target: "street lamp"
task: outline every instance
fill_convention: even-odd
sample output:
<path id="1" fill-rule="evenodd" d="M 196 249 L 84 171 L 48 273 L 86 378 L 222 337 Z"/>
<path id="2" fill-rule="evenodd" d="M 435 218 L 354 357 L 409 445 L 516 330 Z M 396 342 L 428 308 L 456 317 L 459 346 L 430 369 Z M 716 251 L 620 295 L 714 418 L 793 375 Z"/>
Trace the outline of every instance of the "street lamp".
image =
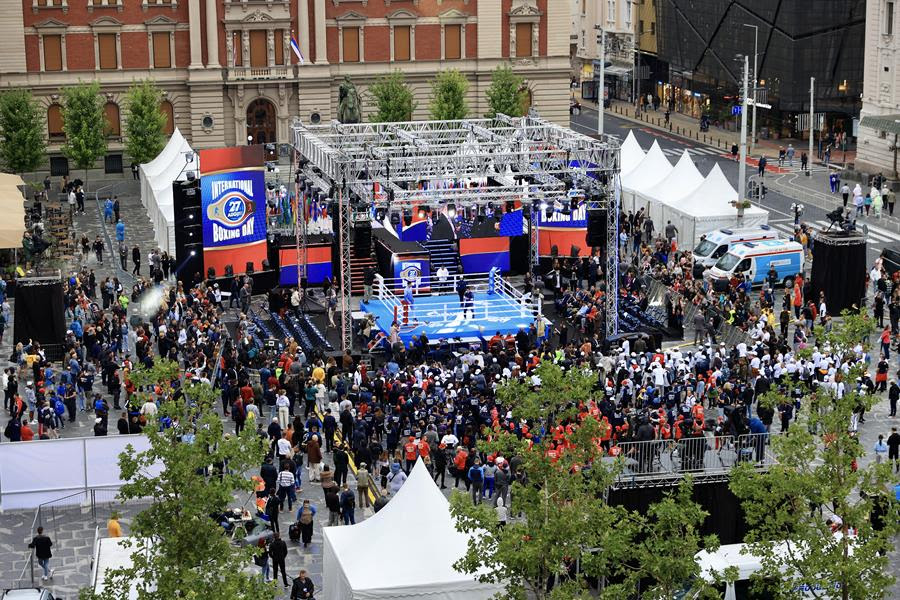
<path id="1" fill-rule="evenodd" d="M 794 223 L 795 227 L 799 225 L 799 221 L 800 217 L 804 211 L 805 207 L 802 203 L 792 203 L 790 207 L 794 215 Z"/>
<path id="2" fill-rule="evenodd" d="M 757 94 L 756 96 L 757 84 L 759 78 L 757 70 L 758 48 L 758 26 L 745 23 L 742 25 L 754 29 L 754 51 L 753 74 L 753 106 L 751 131 L 750 148 L 751 154 L 755 148 L 756 138 L 756 106 Z"/>
<path id="3" fill-rule="evenodd" d="M 252 145 L 253 140 L 253 136 L 252 135 L 248 135 L 247 137 L 247 141 L 248 145 Z"/>

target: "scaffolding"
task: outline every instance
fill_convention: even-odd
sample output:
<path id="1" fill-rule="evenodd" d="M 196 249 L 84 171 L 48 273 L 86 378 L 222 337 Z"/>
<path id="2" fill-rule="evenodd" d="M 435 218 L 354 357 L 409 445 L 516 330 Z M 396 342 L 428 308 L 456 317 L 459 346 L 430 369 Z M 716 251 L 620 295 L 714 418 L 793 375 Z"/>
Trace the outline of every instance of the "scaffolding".
<path id="1" fill-rule="evenodd" d="M 482 207 L 517 199 L 529 216 L 532 265 L 538 261 L 536 211 L 545 203 L 566 202 L 575 192 L 589 210 L 603 210 L 607 212 L 606 253 L 606 336 L 618 334 L 617 294 L 618 290 L 619 143 L 606 135 L 598 140 L 546 121 L 533 113 L 519 118 L 499 114 L 492 118 L 464 120 L 345 124 L 337 122 L 313 126 L 294 121 L 291 139 L 296 153 L 298 207 L 303 205 L 301 186 L 307 195 L 317 193 L 336 201 L 341 265 L 340 297 L 342 350 L 349 350 L 353 339 L 349 320 L 350 290 L 351 229 L 355 223 L 370 219 L 373 210 L 404 210 L 430 201 L 433 205 L 454 203 L 457 207 Z M 499 185 L 440 189 L 419 189 L 423 183 L 490 178 Z M 298 246 L 307 244 L 305 229 L 299 223 L 306 218 L 298 214 Z"/>

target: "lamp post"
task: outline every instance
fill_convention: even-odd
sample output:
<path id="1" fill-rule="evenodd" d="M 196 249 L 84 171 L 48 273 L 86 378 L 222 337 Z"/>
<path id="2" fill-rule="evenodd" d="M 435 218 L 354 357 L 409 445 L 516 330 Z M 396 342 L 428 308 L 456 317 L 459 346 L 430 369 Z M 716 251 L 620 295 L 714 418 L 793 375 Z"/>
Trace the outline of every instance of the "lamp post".
<path id="1" fill-rule="evenodd" d="M 597 92 L 598 115 L 597 124 L 597 131 L 598 135 L 603 135 L 604 131 L 604 112 L 605 90 L 605 57 L 606 35 L 605 30 L 598 25 L 594 28 L 600 32 L 598 37 L 600 70 L 599 79 L 599 86 Z"/>
<path id="2" fill-rule="evenodd" d="M 753 98 L 752 121 L 750 137 L 750 151 L 751 153 L 755 150 L 756 136 L 756 108 L 757 94 L 756 96 L 757 85 L 759 78 L 757 70 L 758 50 L 758 26 L 746 23 L 742 25 L 754 29 L 754 51 L 753 74 Z"/>
<path id="3" fill-rule="evenodd" d="M 247 138 L 247 142 L 248 146 L 253 144 L 253 137 L 252 135 L 248 135 Z"/>
<path id="4" fill-rule="evenodd" d="M 740 157 L 738 183 L 739 183 L 737 216 L 739 224 L 743 222 L 743 204 L 746 199 L 746 170 L 747 148 L 747 114 L 748 100 L 747 96 L 748 88 L 748 82 L 749 60 L 747 56 L 743 56 L 743 77 L 741 123 L 740 148 Z"/>

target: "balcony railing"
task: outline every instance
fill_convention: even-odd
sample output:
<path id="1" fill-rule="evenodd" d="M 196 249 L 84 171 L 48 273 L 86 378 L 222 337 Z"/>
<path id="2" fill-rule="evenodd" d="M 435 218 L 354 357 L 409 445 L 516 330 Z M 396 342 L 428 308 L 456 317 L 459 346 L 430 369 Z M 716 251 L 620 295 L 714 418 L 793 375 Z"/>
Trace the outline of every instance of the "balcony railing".
<path id="1" fill-rule="evenodd" d="M 290 77 L 291 70 L 289 66 L 275 66 L 271 67 L 230 67 L 228 70 L 228 80 L 235 81 L 260 80 L 286 79 Z"/>
<path id="2" fill-rule="evenodd" d="M 705 435 L 684 437 L 679 440 L 657 440 L 619 443 L 620 455 L 624 461 L 624 468 L 619 477 L 620 482 L 635 482 L 691 474 L 702 477 L 727 474 L 733 467 L 741 463 L 748 463 L 760 468 L 766 468 L 777 462 L 769 444 L 772 434 L 747 434 L 738 436 L 715 436 Z"/>

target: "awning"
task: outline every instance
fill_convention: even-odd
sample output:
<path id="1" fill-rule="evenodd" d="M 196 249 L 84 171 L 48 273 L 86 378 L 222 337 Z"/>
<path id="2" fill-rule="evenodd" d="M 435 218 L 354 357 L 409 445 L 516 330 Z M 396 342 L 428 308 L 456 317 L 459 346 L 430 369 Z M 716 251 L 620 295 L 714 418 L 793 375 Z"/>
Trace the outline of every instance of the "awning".
<path id="1" fill-rule="evenodd" d="M 621 76 L 632 73 L 632 67 L 626 67 L 614 65 L 605 68 L 605 75 L 610 76 Z"/>
<path id="2" fill-rule="evenodd" d="M 868 116 L 863 117 L 860 123 L 861 126 L 873 129 L 879 131 L 883 131 L 894 134 L 900 134 L 900 114 Z"/>
<path id="3" fill-rule="evenodd" d="M 0 179 L 0 214 L 5 215 L 0 224 L 0 249 L 20 248 L 22 244 L 22 237 L 25 231 L 25 220 L 24 199 L 21 192 L 8 178 L 13 177 L 22 180 L 17 176 L 8 176 L 2 174 L 7 180 Z"/>
<path id="4" fill-rule="evenodd" d="M 19 175 L 13 174 L 4 173 L 0 173 L 0 186 L 8 185 L 15 186 L 23 186 L 25 183 L 23 179 Z"/>

